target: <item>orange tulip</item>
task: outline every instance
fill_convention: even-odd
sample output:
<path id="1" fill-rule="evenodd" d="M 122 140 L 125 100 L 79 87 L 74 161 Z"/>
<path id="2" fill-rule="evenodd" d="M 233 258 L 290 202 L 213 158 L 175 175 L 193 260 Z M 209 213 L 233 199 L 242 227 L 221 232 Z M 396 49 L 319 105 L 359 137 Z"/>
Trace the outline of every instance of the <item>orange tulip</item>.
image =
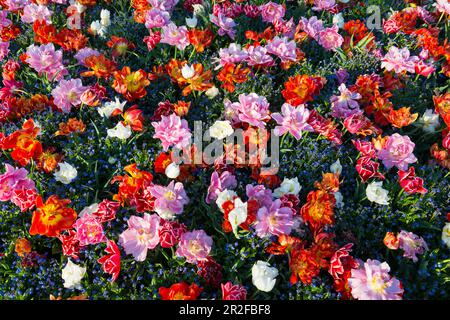
<path id="1" fill-rule="evenodd" d="M 95 56 L 97 55 L 92 55 L 86 58 L 85 61 L 86 66 L 92 70 L 86 71 L 81 73 L 81 76 L 86 77 L 95 76 L 98 78 L 103 78 L 105 79 L 111 76 L 111 75 L 116 69 L 116 64 L 112 61 L 108 59 L 102 54 Z"/>
<path id="2" fill-rule="evenodd" d="M 42 152 L 42 146 L 40 142 L 35 139 L 40 132 L 40 128 L 36 127 L 33 120 L 29 119 L 23 124 L 22 129 L 15 132 L 5 138 L 3 142 L 2 149 L 13 149 L 11 156 L 14 160 L 18 161 L 20 165 L 24 166 L 28 164 L 31 159 L 38 159 Z"/>
<path id="3" fill-rule="evenodd" d="M 147 73 L 143 70 L 139 70 L 132 73 L 130 67 L 123 67 L 122 71 L 115 71 L 113 74 L 115 79 L 112 86 L 117 92 L 122 94 L 129 101 L 131 101 L 142 98 L 147 94 L 145 87 L 151 83 L 147 78 Z"/>

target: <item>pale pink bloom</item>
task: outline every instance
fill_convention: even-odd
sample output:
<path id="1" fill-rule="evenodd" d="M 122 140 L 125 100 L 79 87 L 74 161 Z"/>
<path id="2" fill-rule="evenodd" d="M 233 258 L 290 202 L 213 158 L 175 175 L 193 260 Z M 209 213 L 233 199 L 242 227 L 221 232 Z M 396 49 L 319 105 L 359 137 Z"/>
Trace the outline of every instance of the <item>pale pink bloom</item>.
<path id="1" fill-rule="evenodd" d="M 285 8 L 281 5 L 271 1 L 259 7 L 261 11 L 261 16 L 264 22 L 267 22 L 272 23 L 276 20 L 278 20 L 284 17 L 285 13 Z"/>
<path id="2" fill-rule="evenodd" d="M 268 53 L 274 54 L 280 58 L 282 62 L 291 61 L 295 61 L 297 57 L 296 52 L 297 47 L 295 41 L 291 40 L 291 41 L 286 37 L 281 38 L 277 36 L 270 41 L 266 47 Z"/>
<path id="3" fill-rule="evenodd" d="M 273 59 L 268 53 L 267 49 L 265 47 L 259 46 L 253 47 L 255 46 L 251 46 L 246 49 L 247 57 L 245 60 L 249 66 L 253 66 L 264 67 L 272 66 L 275 64 Z"/>
<path id="4" fill-rule="evenodd" d="M 178 2 L 180 0 L 148 0 L 148 4 L 149 2 L 152 7 L 152 8 L 156 8 L 161 10 L 164 11 L 171 11 L 175 6 Z"/>
<path id="5" fill-rule="evenodd" d="M 17 169 L 8 164 L 5 164 L 6 171 L 0 177 L 0 201 L 10 201 L 13 196 L 14 191 L 18 191 L 26 189 L 35 189 L 35 185 L 34 181 L 28 178 L 28 171 L 23 168 Z"/>
<path id="6" fill-rule="evenodd" d="M 85 62 L 86 58 L 87 58 L 93 55 L 98 56 L 101 54 L 100 52 L 96 50 L 89 47 L 87 47 L 80 49 L 74 56 L 74 57 L 80 65 L 86 66 Z"/>
<path id="7" fill-rule="evenodd" d="M 43 5 L 33 4 L 33 3 L 26 6 L 25 7 L 22 14 L 21 18 L 22 22 L 27 23 L 33 23 L 36 21 L 45 21 L 47 25 L 52 23 L 51 19 L 52 13 L 47 7 L 48 6 Z"/>
<path id="8" fill-rule="evenodd" d="M 302 131 L 313 131 L 313 129 L 308 123 L 308 121 L 310 114 L 309 110 L 303 105 L 301 105 L 294 107 L 287 103 L 284 103 L 281 109 L 283 113 L 273 113 L 272 118 L 277 122 L 278 126 L 275 127 L 274 132 L 275 136 L 281 136 L 288 132 L 294 136 L 297 141 L 302 137 Z"/>
<path id="9" fill-rule="evenodd" d="M 332 26 L 334 27 L 328 28 L 327 28 L 319 32 L 319 43 L 325 50 L 330 51 L 334 51 L 342 46 L 344 39 L 338 32 L 340 28 L 336 25 Z"/>
<path id="10" fill-rule="evenodd" d="M 324 30 L 323 21 L 318 19 L 316 16 L 312 16 L 312 17 L 308 19 L 304 17 L 301 18 L 298 25 L 299 28 L 308 34 L 308 36 L 318 41 L 319 37 L 319 33 Z"/>
<path id="11" fill-rule="evenodd" d="M 157 138 L 161 140 L 164 151 L 168 150 L 170 146 L 173 146 L 180 149 L 186 147 L 190 144 L 191 136 L 192 135 L 189 129 L 187 121 L 174 114 L 167 116 L 162 116 L 160 121 L 151 123 L 155 129 L 155 133 L 152 138 Z"/>
<path id="12" fill-rule="evenodd" d="M 360 112 L 359 103 L 355 100 L 361 99 L 361 95 L 359 93 L 355 93 L 349 90 L 343 82 L 339 87 L 340 94 L 339 96 L 333 95 L 330 99 L 332 106 L 333 111 L 332 114 L 333 117 L 342 118 L 346 118 L 352 115 Z"/>
<path id="13" fill-rule="evenodd" d="M 12 21 L 9 19 L 7 17 L 8 12 L 5 10 L 0 10 L 0 29 L 7 27 L 12 24 Z"/>
<path id="14" fill-rule="evenodd" d="M 291 233 L 294 222 L 294 212 L 291 208 L 287 207 L 281 207 L 282 201 L 278 199 L 272 203 L 270 207 L 262 207 L 258 210 L 257 217 L 257 221 L 255 227 L 256 234 L 260 237 L 264 237 L 272 235 L 288 235 Z"/>
<path id="15" fill-rule="evenodd" d="M 45 75 L 49 81 L 58 81 L 68 74 L 68 72 L 64 66 L 62 60 L 63 54 L 62 50 L 55 50 L 54 44 L 50 43 L 44 45 L 38 46 L 32 45 L 27 48 L 26 54 L 27 56 L 26 61 L 30 66 L 32 68 L 37 71 L 40 76 Z"/>
<path id="16" fill-rule="evenodd" d="M 187 37 L 187 30 L 186 26 L 182 26 L 178 27 L 173 23 L 169 23 L 169 24 L 162 27 L 161 41 L 159 42 L 168 44 L 172 46 L 176 46 L 179 50 L 183 50 L 190 44 Z"/>
<path id="17" fill-rule="evenodd" d="M 187 196 L 182 183 L 178 182 L 171 181 L 167 187 L 158 185 L 154 185 L 149 188 L 150 194 L 155 198 L 154 205 L 154 210 L 164 219 L 172 219 L 176 215 L 181 214 L 185 205 L 189 202 L 189 198 Z"/>
<path id="18" fill-rule="evenodd" d="M 103 227 L 100 221 L 93 215 L 89 214 L 86 214 L 81 217 L 77 219 L 73 226 L 76 230 L 76 236 L 81 246 L 86 246 L 86 245 L 102 243 L 108 241 L 104 233 Z"/>
<path id="19" fill-rule="evenodd" d="M 162 27 L 170 23 L 170 15 L 167 11 L 163 11 L 154 7 L 146 12 L 145 19 L 145 26 L 149 29 Z"/>
<path id="20" fill-rule="evenodd" d="M 119 237 L 119 243 L 125 250 L 126 254 L 132 254 L 136 261 L 144 261 L 147 255 L 147 249 L 154 249 L 159 243 L 159 232 L 158 232 L 161 220 L 159 216 L 155 214 L 150 215 L 145 212 L 143 217 L 131 216 L 127 223 L 128 223 L 128 227 Z"/>
<path id="21" fill-rule="evenodd" d="M 332 9 L 336 6 L 336 4 L 335 0 L 314 0 L 314 6 L 312 9 L 315 11 L 331 10 Z"/>
<path id="22" fill-rule="evenodd" d="M 81 104 L 81 96 L 87 88 L 82 85 L 82 81 L 79 79 L 71 79 L 69 80 L 61 80 L 57 86 L 51 92 L 54 99 L 54 104 L 65 113 L 69 113 L 73 105 L 75 107 Z"/>
<path id="23" fill-rule="evenodd" d="M 348 280 L 348 285 L 352 290 L 351 292 L 353 297 L 360 300 L 401 300 L 404 291 L 399 280 L 389 275 L 390 268 L 386 261 L 382 263 L 376 260 L 369 259 L 363 263 L 362 260 L 359 264 L 359 269 L 351 269 L 351 276 Z"/>
<path id="24" fill-rule="evenodd" d="M 231 113 L 233 122 L 239 122 L 239 121 L 248 123 L 251 125 L 261 128 L 265 128 L 265 121 L 270 120 L 269 111 L 269 103 L 265 97 L 257 95 L 256 93 L 251 93 L 247 95 L 245 94 L 239 94 L 239 102 L 232 103 L 228 101 L 225 102 L 225 112 L 227 115 Z"/>
<path id="25" fill-rule="evenodd" d="M 382 58 L 382 62 L 381 67 L 389 71 L 393 70 L 397 73 L 401 73 L 405 71 L 412 73 L 416 72 L 415 71 L 415 64 L 419 61 L 419 57 L 415 56 L 410 56 L 410 52 L 408 48 L 404 48 L 400 49 L 394 46 L 391 46 L 388 53 Z"/>
<path id="26" fill-rule="evenodd" d="M 231 43 L 228 48 L 221 48 L 219 51 L 219 62 L 220 66 L 224 66 L 228 63 L 237 64 L 241 62 L 245 59 L 246 59 L 248 55 L 246 51 L 242 50 L 240 45 L 235 43 Z"/>
<path id="27" fill-rule="evenodd" d="M 187 232 L 183 233 L 180 240 L 179 245 L 176 251 L 176 255 L 180 257 L 185 257 L 188 263 L 195 263 L 198 261 L 204 261 L 208 258 L 213 242 L 212 238 L 206 234 L 204 230 L 195 230 L 191 232 Z"/>
<path id="28" fill-rule="evenodd" d="M 405 171 L 408 169 L 408 165 L 417 161 L 417 159 L 413 153 L 415 145 L 408 136 L 402 136 L 397 133 L 395 133 L 388 137 L 386 142 L 382 149 L 378 151 L 377 155 L 379 159 L 383 161 L 383 163 L 388 170 L 394 166 L 395 166 L 399 169 Z"/>
<path id="29" fill-rule="evenodd" d="M 210 21 L 214 24 L 219 27 L 218 34 L 221 36 L 227 35 L 232 39 L 236 38 L 235 37 L 236 30 L 234 29 L 236 25 L 236 24 L 233 19 L 228 17 L 221 13 L 218 13 L 218 17 L 212 14 L 210 16 Z"/>
<path id="30" fill-rule="evenodd" d="M 208 192 L 205 201 L 209 204 L 217 199 L 219 193 L 227 189 L 231 189 L 237 187 L 237 182 L 236 178 L 233 174 L 228 171 L 224 171 L 219 177 L 218 171 L 214 171 L 211 176 L 210 182 L 210 186 L 208 188 Z"/>
<path id="31" fill-rule="evenodd" d="M 0 40 L 0 61 L 2 60 L 8 55 L 9 51 L 9 42 L 4 42 Z"/>
<path id="32" fill-rule="evenodd" d="M 417 254 L 422 254 L 429 249 L 424 239 L 413 233 L 402 230 L 397 237 L 399 241 L 399 246 L 404 252 L 404 257 L 408 258 L 413 260 L 413 262 L 418 262 Z"/>
<path id="33" fill-rule="evenodd" d="M 436 0 L 436 3 L 432 6 L 435 6 L 437 11 L 442 13 L 446 13 L 446 14 L 450 15 L 450 2 L 447 0 Z"/>
<path id="34" fill-rule="evenodd" d="M 8 8 L 9 11 L 16 11 L 24 8 L 24 7 L 30 3 L 30 0 L 5 0 L 4 3 Z"/>
<path id="35" fill-rule="evenodd" d="M 256 185 L 254 186 L 250 184 L 246 185 L 246 194 L 249 199 L 256 199 L 261 206 L 270 207 L 272 203 L 273 198 L 272 191 L 269 189 L 265 189 L 267 188 L 263 185 Z"/>

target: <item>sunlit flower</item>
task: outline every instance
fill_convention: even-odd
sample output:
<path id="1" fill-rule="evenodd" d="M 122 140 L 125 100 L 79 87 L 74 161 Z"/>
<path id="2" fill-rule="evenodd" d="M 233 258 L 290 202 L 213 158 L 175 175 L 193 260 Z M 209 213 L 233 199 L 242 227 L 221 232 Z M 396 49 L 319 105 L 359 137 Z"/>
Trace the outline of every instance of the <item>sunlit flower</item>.
<path id="1" fill-rule="evenodd" d="M 417 161 L 417 159 L 413 153 L 415 145 L 408 136 L 402 136 L 397 133 L 395 133 L 388 137 L 386 142 L 382 149 L 378 153 L 378 158 L 383 161 L 383 163 L 388 170 L 394 166 L 401 170 L 407 170 L 408 165 Z"/>
<path id="2" fill-rule="evenodd" d="M 154 210 L 158 213 L 161 218 L 171 220 L 177 215 L 181 214 L 185 205 L 189 202 L 189 198 L 187 196 L 182 183 L 178 182 L 171 181 L 167 187 L 158 185 L 154 185 L 150 187 L 150 191 L 151 195 L 155 198 L 154 205 Z"/>
<path id="3" fill-rule="evenodd" d="M 61 80 L 57 86 L 52 91 L 52 95 L 54 99 L 54 104 L 64 112 L 69 113 L 72 107 L 80 106 L 81 102 L 81 96 L 84 92 L 86 88 L 82 85 L 82 81 L 79 79 L 72 79 L 68 80 Z"/>
<path id="4" fill-rule="evenodd" d="M 81 267 L 78 265 L 72 262 L 69 258 L 68 261 L 64 268 L 62 270 L 62 278 L 64 281 L 64 287 L 70 289 L 81 289 L 81 281 L 84 276 L 86 273 L 86 269 L 85 267 Z"/>
<path id="5" fill-rule="evenodd" d="M 60 199 L 57 195 L 52 195 L 44 203 L 41 197 L 38 197 L 36 201 L 36 209 L 33 213 L 30 230 L 29 231 L 32 236 L 38 234 L 50 237 L 54 237 L 59 235 L 61 231 L 71 229 L 77 217 L 77 213 L 72 209 L 66 206 L 72 201 L 65 199 Z"/>
<path id="6" fill-rule="evenodd" d="M 191 232 L 186 232 L 181 236 L 178 248 L 175 254 L 180 257 L 185 257 L 188 263 L 194 263 L 198 261 L 206 260 L 210 253 L 213 242 L 212 238 L 206 234 L 203 230 L 195 230 Z"/>
<path id="7" fill-rule="evenodd" d="M 181 149 L 188 146 L 190 142 L 191 138 L 191 133 L 188 127 L 188 124 L 186 120 L 182 119 L 175 114 L 171 114 L 169 117 L 162 116 L 160 121 L 151 123 L 155 129 L 155 133 L 153 137 L 161 140 L 164 151 L 168 150 L 171 145 L 177 148 Z"/>
<path id="8" fill-rule="evenodd" d="M 297 106 L 313 100 L 314 96 L 318 94 L 323 86 L 323 81 L 321 77 L 311 77 L 307 75 L 298 75 L 294 77 L 290 77 L 284 85 L 284 90 L 282 90 L 282 94 L 287 103 L 293 106 Z"/>
<path id="9" fill-rule="evenodd" d="M 35 189 L 35 185 L 34 181 L 28 178 L 28 171 L 23 168 L 15 168 L 8 164 L 5 164 L 6 172 L 0 175 L 0 201 L 10 201 L 14 195 L 14 192 L 26 189 Z"/>
<path id="10" fill-rule="evenodd" d="M 145 89 L 151 82 L 147 79 L 147 73 L 142 70 L 131 72 L 131 69 L 125 65 L 120 71 L 116 71 L 113 73 L 114 77 L 114 81 L 112 86 L 116 92 L 121 93 L 128 101 L 132 101 L 138 99 L 143 98 L 147 93 Z"/>
<path id="11" fill-rule="evenodd" d="M 419 58 L 416 56 L 410 56 L 410 52 L 408 48 L 404 48 L 400 49 L 395 46 L 391 46 L 388 53 L 383 57 L 381 67 L 386 69 L 388 71 L 395 71 L 395 73 L 401 73 L 406 71 L 411 73 L 415 73 L 415 63 L 419 61 Z"/>
<path id="12" fill-rule="evenodd" d="M 219 27 L 218 34 L 221 36 L 227 35 L 232 39 L 236 38 L 235 37 L 236 30 L 234 29 L 236 25 L 236 24 L 232 18 L 230 18 L 219 12 L 217 16 L 212 14 L 210 16 L 210 21 L 214 24 Z"/>
<path id="13" fill-rule="evenodd" d="M 169 23 L 169 24 L 162 27 L 161 42 L 161 43 L 165 43 L 171 45 L 171 46 L 175 46 L 180 50 L 184 50 L 189 44 L 189 42 L 187 36 L 187 28 L 184 26 L 178 27 L 173 23 Z"/>
<path id="14" fill-rule="evenodd" d="M 278 271 L 275 267 L 271 267 L 269 263 L 259 260 L 253 265 L 252 270 L 252 282 L 258 290 L 266 292 L 270 292 L 274 287 L 276 282 L 276 278 L 278 275 Z"/>
<path id="15" fill-rule="evenodd" d="M 413 233 L 405 231 L 406 230 L 401 230 L 397 237 L 399 242 L 399 248 L 403 250 L 404 254 L 403 256 L 410 259 L 414 262 L 418 262 L 417 254 L 422 254 L 429 249 L 424 239 Z"/>
<path id="16" fill-rule="evenodd" d="M 73 228 L 75 228 L 77 233 L 77 237 L 80 246 L 83 246 L 105 242 L 107 241 L 101 222 L 92 214 L 86 214 L 81 217 L 73 224 Z"/>
<path id="17" fill-rule="evenodd" d="M 255 93 L 248 94 L 240 94 L 238 98 L 239 102 L 232 103 L 230 102 L 225 103 L 225 114 L 230 114 L 233 116 L 231 118 L 233 122 L 237 122 L 242 121 L 261 128 L 265 128 L 265 122 L 270 119 L 269 112 L 269 104 L 266 98 Z"/>
<path id="18" fill-rule="evenodd" d="M 388 205 L 389 201 L 388 190 L 382 188 L 382 182 L 375 182 L 375 181 L 367 185 L 366 191 L 366 195 L 369 200 L 376 203 L 383 205 Z"/>
<path id="19" fill-rule="evenodd" d="M 300 105 L 294 108 L 289 103 L 283 104 L 281 109 L 283 113 L 274 113 L 270 116 L 277 122 L 278 126 L 276 126 L 274 130 L 274 135 L 281 136 L 288 132 L 294 136 L 297 141 L 302 137 L 302 131 L 313 131 L 313 129 L 307 122 L 309 118 L 310 113 L 308 109 L 304 105 Z"/>
<path id="20" fill-rule="evenodd" d="M 152 215 L 145 213 L 143 217 L 133 216 L 127 221 L 128 227 L 119 237 L 119 243 L 125 250 L 126 254 L 132 254 L 135 260 L 140 262 L 145 260 L 148 249 L 154 249 L 159 243 L 159 235 L 158 231 L 161 219 L 158 215 L 152 213 Z"/>
<path id="21" fill-rule="evenodd" d="M 399 280 L 389 275 L 390 268 L 386 261 L 382 263 L 376 260 L 369 259 L 365 262 L 360 264 L 359 269 L 352 269 L 351 276 L 348 280 L 349 285 L 352 290 L 352 296 L 357 299 L 362 300 L 401 300 L 404 291 Z"/>
<path id="22" fill-rule="evenodd" d="M 70 184 L 77 176 L 77 172 L 76 168 L 71 165 L 70 164 L 65 162 L 61 162 L 60 164 L 59 162 L 59 170 L 55 172 L 54 177 L 55 175 L 55 180 L 56 180 L 64 184 Z"/>
<path id="23" fill-rule="evenodd" d="M 291 208 L 287 207 L 281 207 L 282 203 L 280 199 L 276 199 L 269 208 L 263 207 L 258 210 L 257 217 L 257 222 L 255 226 L 256 233 L 260 237 L 264 237 L 270 235 L 277 235 L 279 236 L 284 234 L 289 235 L 292 229 L 294 223 L 293 218 L 294 212 Z"/>
<path id="24" fill-rule="evenodd" d="M 159 288 L 159 293 L 161 297 L 161 300 L 197 300 L 197 298 L 204 289 L 193 283 L 189 285 L 185 282 L 181 282 L 179 283 L 173 284 L 170 288 L 162 287 Z"/>
<path id="25" fill-rule="evenodd" d="M 49 81 L 58 81 L 62 79 L 68 72 L 65 67 L 62 61 L 62 50 L 55 50 L 54 44 L 50 43 L 44 45 L 38 46 L 32 45 L 27 48 L 26 55 L 27 56 L 26 61 L 30 66 L 32 68 L 36 70 L 40 76 L 45 75 Z"/>

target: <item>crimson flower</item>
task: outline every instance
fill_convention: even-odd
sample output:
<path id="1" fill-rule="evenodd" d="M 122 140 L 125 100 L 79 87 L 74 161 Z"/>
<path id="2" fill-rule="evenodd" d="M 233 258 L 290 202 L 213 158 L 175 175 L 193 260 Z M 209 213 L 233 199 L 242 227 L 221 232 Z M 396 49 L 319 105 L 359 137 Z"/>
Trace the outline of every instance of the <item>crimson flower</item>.
<path id="1" fill-rule="evenodd" d="M 112 275 L 111 282 L 114 282 L 117 278 L 120 272 L 120 261 L 121 261 L 119 248 L 114 241 L 108 240 L 107 242 L 107 246 L 105 250 L 108 254 L 97 260 L 102 266 L 103 271 L 107 273 Z"/>

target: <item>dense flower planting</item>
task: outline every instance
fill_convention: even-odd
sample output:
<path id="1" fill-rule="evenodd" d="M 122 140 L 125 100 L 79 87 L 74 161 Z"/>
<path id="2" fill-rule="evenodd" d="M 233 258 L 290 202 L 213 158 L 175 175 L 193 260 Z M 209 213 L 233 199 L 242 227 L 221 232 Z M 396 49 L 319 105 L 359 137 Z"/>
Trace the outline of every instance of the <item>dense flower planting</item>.
<path id="1" fill-rule="evenodd" d="M 2 68 L 0 91 L 0 299 L 224 299 L 360 299 L 449 299 L 450 263 L 450 1 L 304 0 L 293 1 L 231 0 L 0 0 L 0 61 Z M 264 154 L 250 152 L 252 145 L 279 157 L 279 161 L 267 170 Z M 225 151 L 210 162 L 206 156 L 208 143 Z M 227 139 L 241 131 L 242 141 Z M 197 137 L 197 123 L 206 137 Z"/>

